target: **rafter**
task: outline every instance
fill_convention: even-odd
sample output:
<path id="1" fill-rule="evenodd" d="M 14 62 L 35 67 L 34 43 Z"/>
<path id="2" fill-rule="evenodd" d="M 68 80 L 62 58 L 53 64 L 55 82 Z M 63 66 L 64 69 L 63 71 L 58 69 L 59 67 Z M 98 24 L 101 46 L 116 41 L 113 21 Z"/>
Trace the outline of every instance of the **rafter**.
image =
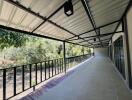
<path id="1" fill-rule="evenodd" d="M 25 7 L 25 6 L 22 5 L 18 2 L 11 0 L 4 0 L 14 5 L 15 6 L 20 7 L 18 8 L 22 9 L 27 12 L 43 20 L 44 23 L 46 21 L 57 27 L 69 33 L 69 34 L 73 34 L 71 35 L 76 36 L 76 34 L 68 30 L 54 22 L 49 19 L 47 19 L 47 18 L 42 16 L 38 13 L 35 12 L 30 9 Z M 51 16 L 51 18 L 54 14 L 55 13 L 62 8 L 62 4 L 61 7 L 59 7 L 57 11 L 54 12 Z M 87 42 L 90 44 L 92 43 Z M 43 23 L 42 22 L 42 24 L 43 24 Z M 33 32 L 34 32 L 34 31 L 33 30 Z M 31 33 L 32 33 L 32 32 L 31 31 Z"/>
<path id="2" fill-rule="evenodd" d="M 59 11 L 63 8 L 64 4 L 63 4 L 55 11 L 48 17 L 47 16 L 47 20 L 45 20 L 36 27 L 32 32 L 36 31 L 39 27 L 43 25 L 46 21 L 52 17 Z"/>
<path id="3" fill-rule="evenodd" d="M 94 28 L 96 28 L 96 24 L 92 15 L 90 8 L 88 4 L 88 1 L 84 0 L 81 0 L 82 3 L 86 12 L 91 23 L 93 27 L 95 32 L 96 32 L 96 35 L 99 35 L 101 33 Z M 102 46 L 103 46 L 101 40 L 99 39 L 101 38 L 97 36 Z"/>
<path id="4" fill-rule="evenodd" d="M 82 38 L 85 39 L 92 38 L 92 39 L 98 36 L 101 37 L 112 35 L 116 33 L 120 33 L 124 31 L 116 31 L 118 32 L 113 32 L 104 34 L 96 35 L 85 37 Z M 79 39 L 71 39 L 73 40 L 69 40 L 72 41 L 77 40 Z M 87 41 L 86 39 L 85 41 Z"/>
<path id="5" fill-rule="evenodd" d="M 38 13 L 35 12 L 29 8 L 27 8 L 18 2 L 17 1 L 9 0 L 4 0 L 15 6 L 20 8 L 21 9 L 22 9 L 27 12 L 43 20 L 44 21 L 46 21 L 59 28 L 69 33 L 70 34 L 74 35 L 75 36 L 77 35 L 72 32 L 59 25 L 52 21 L 43 16 L 42 16 Z M 60 6 L 60 8 L 61 8 L 61 7 Z"/>
<path id="6" fill-rule="evenodd" d="M 18 32 L 21 34 L 25 34 L 39 37 L 44 38 L 50 39 L 63 42 L 65 41 L 63 40 L 54 38 L 42 35 L 34 33 L 33 33 L 26 31 L 18 29 L 16 29 L 14 28 L 1 25 L 0 24 L 0 28 L 3 29 L 11 31 Z M 67 41 L 64 42 L 68 43 L 69 43 L 77 45 L 83 46 L 85 46 L 77 43 L 74 43 Z M 87 47 L 86 45 L 85 47 Z"/>
<path id="7" fill-rule="evenodd" d="M 114 31 L 115 33 L 117 30 L 117 29 L 121 23 L 123 19 L 126 15 L 132 5 L 132 0 L 130 0 L 123 14 L 120 19 L 120 20 L 117 25 Z M 111 37 L 111 39 L 108 41 L 112 40 L 113 35 L 115 34 L 113 34 Z M 123 29 L 122 31 L 124 31 Z"/>
<path id="8" fill-rule="evenodd" d="M 76 36 L 71 37 L 65 40 L 69 40 L 73 38 L 78 37 L 82 35 L 87 34 L 95 30 L 95 29 L 99 29 L 113 24 L 120 22 L 120 20 L 116 20 L 118 21 L 114 21 L 100 26 L 94 29 L 92 29 L 83 33 L 80 34 Z"/>

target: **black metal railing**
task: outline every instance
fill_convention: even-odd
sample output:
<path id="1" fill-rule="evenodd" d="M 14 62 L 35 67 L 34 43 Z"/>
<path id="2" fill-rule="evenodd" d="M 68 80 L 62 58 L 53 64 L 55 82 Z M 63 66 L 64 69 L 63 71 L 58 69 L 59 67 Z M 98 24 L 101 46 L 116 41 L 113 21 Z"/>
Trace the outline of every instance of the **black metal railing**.
<path id="1" fill-rule="evenodd" d="M 0 69 L 0 79 L 1 83 L 0 84 L 0 92 L 4 94 L 0 96 L 3 100 L 9 99 L 29 89 L 33 87 L 34 90 L 35 86 L 46 80 L 47 80 L 54 76 L 66 71 L 73 66 L 75 66 L 75 64 L 79 63 L 84 60 L 90 57 L 92 55 L 90 54 L 85 54 L 87 55 L 82 55 L 73 57 L 69 57 L 65 59 L 65 63 L 64 60 L 63 58 L 62 58 L 51 60 L 40 62 L 32 64 L 25 65 L 13 67 L 10 68 Z"/>

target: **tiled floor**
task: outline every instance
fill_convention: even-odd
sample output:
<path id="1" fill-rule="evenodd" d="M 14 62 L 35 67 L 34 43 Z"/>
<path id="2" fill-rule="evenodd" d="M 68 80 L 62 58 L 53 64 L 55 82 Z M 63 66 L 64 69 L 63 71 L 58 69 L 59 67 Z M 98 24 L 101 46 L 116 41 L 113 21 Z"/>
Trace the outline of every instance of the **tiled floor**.
<path id="1" fill-rule="evenodd" d="M 132 96 L 130 92 L 127 88 L 119 75 L 115 70 L 114 66 L 110 60 L 109 58 L 105 57 L 97 56 L 99 57 L 95 57 L 88 61 L 83 62 L 85 63 L 80 64 L 76 71 L 67 78 L 60 83 L 56 86 L 50 89 L 42 95 L 37 98 L 37 100 L 132 100 Z"/>

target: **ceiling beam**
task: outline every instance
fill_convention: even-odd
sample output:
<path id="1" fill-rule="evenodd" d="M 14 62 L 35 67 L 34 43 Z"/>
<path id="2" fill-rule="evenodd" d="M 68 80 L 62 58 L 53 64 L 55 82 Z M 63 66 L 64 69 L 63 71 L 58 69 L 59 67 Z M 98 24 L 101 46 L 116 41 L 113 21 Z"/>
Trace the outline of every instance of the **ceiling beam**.
<path id="1" fill-rule="evenodd" d="M 62 9 L 64 8 L 65 1 L 62 5 L 51 14 L 50 15 L 50 16 L 46 18 L 49 19 L 51 18 Z M 34 32 L 36 30 L 46 22 L 48 20 L 45 20 L 39 24 L 32 32 Z M 77 4 L 79 1 L 78 1 L 73 4 L 73 5 Z"/>
<path id="2" fill-rule="evenodd" d="M 74 35 L 75 36 L 77 35 L 72 32 L 59 25 L 52 21 L 43 16 L 40 15 L 40 14 L 33 11 L 29 8 L 27 8 L 21 4 L 17 1 L 9 0 L 4 0 L 7 2 L 25 11 L 43 20 L 48 22 L 57 27 L 69 33 L 70 34 Z M 61 7 L 60 6 L 60 8 L 61 8 Z M 54 13 L 55 13 L 55 12 L 54 11 Z"/>
<path id="3" fill-rule="evenodd" d="M 115 34 L 116 33 L 120 33 L 124 31 L 116 31 L 118 32 L 113 32 L 104 34 L 96 35 L 85 37 L 82 38 L 84 39 L 88 38 L 87 39 L 89 38 L 93 38 L 92 39 L 98 36 L 101 37 L 102 37 Z M 73 40 L 69 40 L 72 41 L 77 40 L 79 39 L 71 39 Z M 84 40 L 86 41 L 88 40 Z"/>
<path id="4" fill-rule="evenodd" d="M 104 40 L 106 39 L 102 40 L 101 39 L 102 43 L 106 43 L 109 42 L 109 39 Z M 91 42 L 94 43 L 99 43 L 99 41 L 94 41 L 96 42 Z"/>
<path id="5" fill-rule="evenodd" d="M 88 4 L 88 1 L 84 0 L 81 0 L 81 1 L 86 12 L 91 23 L 95 32 L 96 32 L 96 35 L 99 35 L 101 33 L 95 29 L 96 27 L 96 23 L 95 22 L 92 14 L 90 8 Z M 101 38 L 97 36 L 102 46 L 103 46 L 101 40 L 99 39 Z"/>
<path id="6" fill-rule="evenodd" d="M 118 23 L 118 24 L 115 29 L 114 32 L 116 32 L 124 17 L 125 17 L 129 10 L 132 5 L 132 0 L 129 0 L 129 2 L 124 12 L 121 17 L 119 22 Z M 111 41 L 114 34 L 110 37 L 112 38 L 108 41 Z M 122 31 L 124 31 L 123 28 Z"/>
<path id="7" fill-rule="evenodd" d="M 85 41 L 83 41 L 77 43 L 82 43 L 88 41 L 93 40 L 93 38 Z M 105 41 L 110 39 L 104 39 L 101 41 Z M 93 43 L 98 42 L 100 41 L 94 41 L 96 42 L 91 42 Z"/>
<path id="8" fill-rule="evenodd" d="M 48 18 L 47 16 L 47 20 L 45 20 L 36 27 L 32 32 L 36 31 L 39 27 L 43 25 L 46 21 L 52 17 L 65 6 L 64 5 L 63 3 L 59 8 L 52 13 Z"/>
<path id="9" fill-rule="evenodd" d="M 27 8 L 18 2 L 17 1 L 9 0 L 4 0 L 17 7 L 18 7 L 23 10 L 41 19 L 45 21 L 42 22 L 46 21 L 59 28 L 69 33 L 70 34 L 74 35 L 75 37 L 76 35 L 76 34 L 68 30 L 54 22 L 49 19 L 47 19 L 47 18 L 40 15 L 40 14 L 33 11 L 29 8 Z M 58 10 L 62 8 L 61 7 L 59 8 L 58 9 Z M 53 16 L 55 12 L 54 12 L 52 16 L 51 17 Z M 90 44 L 92 43 L 87 42 Z M 32 33 L 32 32 L 31 31 L 31 33 Z M 80 37 L 80 39 L 81 39 L 81 38 Z M 65 41 L 66 41 L 66 40 L 65 39 Z"/>
<path id="10" fill-rule="evenodd" d="M 115 21 L 108 23 L 104 25 L 102 25 L 94 29 L 92 29 L 83 33 L 80 34 L 76 36 L 71 37 L 65 40 L 69 40 L 76 37 L 80 36 L 84 34 L 87 34 L 95 30 L 96 29 L 104 28 L 105 27 L 116 23 L 120 22 L 120 20 L 116 20 L 118 21 Z"/>
<path id="11" fill-rule="evenodd" d="M 101 44 L 94 44 L 94 47 L 98 46 L 102 47 Z M 105 42 L 106 43 L 104 43 L 102 42 L 104 46 L 110 44 Z M 93 45 L 84 45 L 90 47 Z"/>
<path id="12" fill-rule="evenodd" d="M 18 29 L 16 29 L 14 28 L 1 25 L 0 24 L 0 28 L 3 29 L 10 31 L 12 31 L 17 32 L 21 34 L 25 34 L 35 36 L 37 37 L 50 39 L 62 42 L 63 42 L 65 41 L 60 39 L 59 39 L 46 36 L 35 33 L 33 33 L 26 31 Z M 77 45 L 83 46 L 85 46 L 77 43 L 74 43 L 67 41 L 64 42 L 68 43 L 69 43 Z M 85 47 L 87 47 L 86 45 Z"/>

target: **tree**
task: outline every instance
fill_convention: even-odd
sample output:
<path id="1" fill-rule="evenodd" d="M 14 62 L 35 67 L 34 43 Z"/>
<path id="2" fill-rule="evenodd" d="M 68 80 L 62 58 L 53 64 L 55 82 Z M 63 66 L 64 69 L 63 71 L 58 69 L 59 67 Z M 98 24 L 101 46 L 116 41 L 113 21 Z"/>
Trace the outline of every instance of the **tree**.
<path id="1" fill-rule="evenodd" d="M 16 47 L 20 47 L 24 45 L 25 45 L 26 41 L 28 38 L 27 39 L 26 35 L 19 33 L 11 31 L 7 31 L 7 30 L 0 29 L 0 49 L 4 49 L 5 47 L 9 47 L 13 46 Z"/>

